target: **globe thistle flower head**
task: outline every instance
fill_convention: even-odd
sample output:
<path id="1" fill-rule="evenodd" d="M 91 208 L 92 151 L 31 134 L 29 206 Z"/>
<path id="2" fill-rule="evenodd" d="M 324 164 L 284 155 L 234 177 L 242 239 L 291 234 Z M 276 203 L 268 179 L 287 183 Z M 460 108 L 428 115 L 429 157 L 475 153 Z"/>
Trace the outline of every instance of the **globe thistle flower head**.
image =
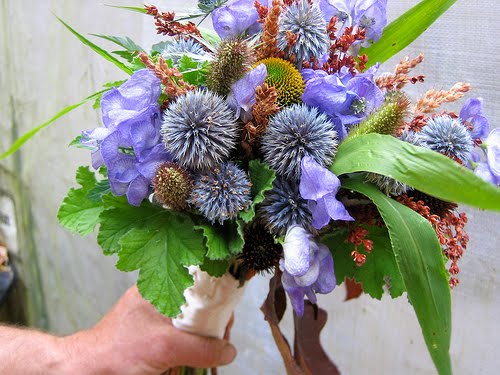
<path id="1" fill-rule="evenodd" d="M 165 48 L 162 53 L 162 57 L 166 60 L 171 59 L 174 66 L 178 66 L 179 62 L 183 55 L 187 55 L 197 61 L 201 57 L 207 55 L 200 44 L 192 39 L 179 38 L 167 43 Z"/>
<path id="2" fill-rule="evenodd" d="M 302 158 L 307 155 L 312 157 L 320 166 L 328 166 L 332 162 L 338 144 L 336 131 L 334 129 L 334 125 L 325 114 L 321 113 L 315 108 L 301 104 L 297 104 L 282 110 L 271 118 L 267 129 L 262 139 L 261 146 L 265 161 L 280 175 L 290 180 L 299 181 L 300 175 Z"/>
<path id="3" fill-rule="evenodd" d="M 401 141 L 406 142 L 412 144 L 416 146 L 421 146 L 423 145 L 423 141 L 419 134 L 413 131 L 408 130 L 404 130 L 400 137 L 399 138 Z"/>
<path id="4" fill-rule="evenodd" d="M 279 236 L 284 236 L 288 228 L 294 225 L 299 225 L 311 232 L 315 231 L 312 225 L 312 215 L 308 207 L 308 202 L 300 195 L 298 183 L 289 181 L 282 178 L 277 178 L 273 184 L 273 188 L 266 193 L 266 198 L 259 208 L 258 214 L 263 218 L 266 228 L 273 234 Z"/>
<path id="5" fill-rule="evenodd" d="M 187 208 L 187 200 L 191 191 L 192 185 L 191 179 L 187 171 L 175 163 L 171 162 L 167 162 L 161 164 L 157 169 L 154 177 L 152 181 L 155 200 L 163 205 L 176 210 L 182 210 Z"/>
<path id="6" fill-rule="evenodd" d="M 420 133 L 423 142 L 423 146 L 459 161 L 466 162 L 470 157 L 474 144 L 470 133 L 466 127 L 459 120 L 446 115 L 434 117 L 428 120 L 426 125 L 422 129 Z"/>
<path id="7" fill-rule="evenodd" d="M 249 42 L 243 39 L 234 39 L 230 40 L 223 40 L 219 45 L 216 52 L 214 60 L 209 64 L 206 79 L 207 88 L 225 97 L 229 92 L 233 83 L 242 78 L 255 62 L 255 57 L 254 50 Z"/>
<path id="8" fill-rule="evenodd" d="M 235 219 L 240 211 L 247 209 L 251 202 L 250 193 L 250 183 L 244 171 L 231 162 L 226 162 L 206 172 L 199 173 L 195 178 L 193 189 L 189 199 L 189 203 L 195 206 L 200 212 L 204 216 L 213 223 L 217 221 L 221 224 L 226 220 L 231 219 Z"/>
<path id="9" fill-rule="evenodd" d="M 373 183 L 383 192 L 387 195 L 397 196 L 405 193 L 413 189 L 409 186 L 396 180 L 391 177 L 380 174 L 374 173 L 367 173 L 366 178 L 367 181 Z"/>
<path id="10" fill-rule="evenodd" d="M 166 147 L 174 159 L 181 165 L 187 168 L 198 170 L 213 168 L 228 157 L 231 151 L 235 148 L 239 131 L 234 112 L 229 107 L 223 98 L 207 90 L 197 90 L 188 92 L 169 105 L 163 116 L 163 121 L 161 129 L 161 134 Z"/>
<path id="11" fill-rule="evenodd" d="M 304 60 L 308 61 L 313 57 L 319 58 L 329 50 L 330 46 L 330 42 L 326 32 L 326 24 L 323 18 L 320 8 L 317 4 L 312 4 L 307 0 L 297 0 L 285 9 L 280 18 L 277 39 L 277 45 L 279 49 L 285 51 L 287 57 L 294 57 L 296 66 L 300 69 Z M 289 43 L 289 36 L 291 32 L 297 38 L 293 43 Z"/>
<path id="12" fill-rule="evenodd" d="M 300 73 L 289 61 L 278 58 L 271 57 L 265 59 L 259 60 L 255 65 L 261 64 L 262 63 L 266 65 L 267 71 L 266 83 L 271 87 L 276 89 L 278 96 L 277 100 L 279 105 L 282 107 L 302 102 L 300 101 L 305 88 L 303 79 Z"/>

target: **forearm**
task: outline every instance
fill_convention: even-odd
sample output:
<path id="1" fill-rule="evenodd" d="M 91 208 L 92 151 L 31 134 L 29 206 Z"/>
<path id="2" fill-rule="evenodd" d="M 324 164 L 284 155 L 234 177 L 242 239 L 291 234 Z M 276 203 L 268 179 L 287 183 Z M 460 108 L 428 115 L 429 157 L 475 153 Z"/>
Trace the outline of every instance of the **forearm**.
<path id="1" fill-rule="evenodd" d="M 64 358 L 61 345 L 59 343 L 59 339 L 53 336 L 32 330 L 0 326 L 0 374 L 23 375 L 42 374 L 46 375 L 57 374 L 63 364 Z"/>

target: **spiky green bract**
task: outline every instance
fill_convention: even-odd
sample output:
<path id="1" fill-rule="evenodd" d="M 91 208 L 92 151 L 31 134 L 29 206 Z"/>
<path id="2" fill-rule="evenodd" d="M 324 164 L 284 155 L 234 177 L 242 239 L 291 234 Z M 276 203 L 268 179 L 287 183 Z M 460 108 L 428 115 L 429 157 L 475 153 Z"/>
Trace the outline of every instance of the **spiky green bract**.
<path id="1" fill-rule="evenodd" d="M 295 65 L 300 69 L 304 60 L 309 61 L 311 57 L 319 58 L 329 50 L 330 46 L 330 42 L 326 30 L 326 24 L 323 18 L 320 8 L 317 4 L 312 4 L 307 0 L 298 0 L 286 8 L 281 15 L 279 23 L 279 31 L 277 37 L 278 49 L 285 51 L 287 58 L 295 57 Z M 288 31 L 297 36 L 296 42 L 290 47 L 287 38 Z"/>
<path id="2" fill-rule="evenodd" d="M 187 171 L 175 163 L 171 162 L 165 162 L 158 167 L 152 182 L 155 199 L 161 204 L 176 210 L 184 210 L 187 206 L 187 200 L 191 191 L 192 185 L 191 179 Z"/>
<path id="3" fill-rule="evenodd" d="M 224 163 L 210 171 L 199 173 L 195 178 L 194 186 L 191 195 L 189 199 L 189 203 L 195 206 L 200 212 L 204 216 L 213 223 L 217 221 L 221 224 L 226 220 L 231 219 L 235 219 L 240 211 L 247 209 L 251 202 L 250 193 L 250 183 L 244 171 L 231 162 Z"/>
<path id="4" fill-rule="evenodd" d="M 420 136 L 424 146 L 432 150 L 461 161 L 464 162 L 469 160 L 474 144 L 470 133 L 464 125 L 458 120 L 446 115 L 441 116 L 437 116 L 428 120 L 426 125 L 421 129 Z"/>
<path id="5" fill-rule="evenodd" d="M 272 57 L 260 60 L 255 65 L 261 64 L 262 63 L 266 65 L 267 71 L 267 76 L 265 82 L 270 86 L 275 88 L 277 93 L 277 100 L 280 107 L 284 107 L 301 102 L 301 97 L 304 92 L 305 85 L 300 73 L 289 61 L 279 58 Z"/>
<path id="6" fill-rule="evenodd" d="M 380 108 L 373 112 L 363 121 L 358 125 L 351 129 L 347 137 L 349 139 L 365 134 L 374 133 L 392 135 L 404 124 L 404 120 L 407 114 L 410 103 L 410 101 L 404 93 L 400 92 L 388 94 L 385 101 Z"/>
<path id="7" fill-rule="evenodd" d="M 321 166 L 328 166 L 332 162 L 338 144 L 336 131 L 333 124 L 326 115 L 320 112 L 315 108 L 309 107 L 304 104 L 296 104 L 279 112 L 271 118 L 261 142 L 261 149 L 263 153 L 265 162 L 279 174 L 289 180 L 298 181 L 301 173 L 300 164 L 303 157 L 307 155 L 312 157 Z"/>
<path id="8" fill-rule="evenodd" d="M 243 77 L 246 72 L 250 69 L 255 60 L 255 55 L 253 49 L 246 40 L 239 39 L 233 40 L 223 40 L 218 47 L 213 61 L 209 65 L 206 80 L 206 84 L 209 89 L 225 97 L 230 91 L 232 84 Z"/>
<path id="9" fill-rule="evenodd" d="M 239 131 L 239 127 L 237 123 L 235 114 L 229 107 L 223 98 L 210 91 L 201 89 L 194 91 L 190 91 L 170 104 L 164 113 L 161 133 L 167 149 L 179 164 L 190 169 L 199 170 L 214 168 L 228 157 L 231 151 L 235 148 Z"/>
<path id="10" fill-rule="evenodd" d="M 298 224 L 310 232 L 314 232 L 312 225 L 312 215 L 308 207 L 307 201 L 300 196 L 299 187 L 298 183 L 285 180 L 286 179 L 278 178 L 273 182 L 273 189 L 267 192 L 265 200 L 259 208 L 258 213 L 264 221 L 266 228 L 273 234 L 279 236 L 284 236 L 287 230 L 291 225 Z"/>

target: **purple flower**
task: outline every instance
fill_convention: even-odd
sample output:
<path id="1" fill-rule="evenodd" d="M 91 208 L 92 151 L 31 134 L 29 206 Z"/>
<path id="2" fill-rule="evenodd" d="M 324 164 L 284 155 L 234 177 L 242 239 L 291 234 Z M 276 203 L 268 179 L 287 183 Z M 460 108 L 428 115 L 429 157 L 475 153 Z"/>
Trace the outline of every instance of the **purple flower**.
<path id="1" fill-rule="evenodd" d="M 366 39 L 362 42 L 362 46 L 366 47 L 380 39 L 383 30 L 387 24 L 387 13 L 386 15 L 387 0 L 320 0 L 320 8 L 322 11 L 326 22 L 329 22 L 333 16 L 337 16 L 339 25 L 338 29 L 337 36 L 341 35 L 346 27 L 351 26 L 355 26 L 366 29 Z"/>
<path id="2" fill-rule="evenodd" d="M 459 117 L 464 121 L 470 122 L 474 126 L 471 134 L 473 139 L 479 138 L 482 139 L 488 134 L 489 130 L 489 123 L 488 119 L 484 116 L 483 109 L 483 98 L 469 98 L 464 104 L 460 112 Z"/>
<path id="3" fill-rule="evenodd" d="M 234 83 L 231 87 L 231 93 L 228 102 L 232 109 L 235 110 L 237 117 L 240 117 L 241 110 L 243 110 L 242 120 L 245 122 L 245 114 L 251 110 L 256 101 L 256 88 L 264 83 L 267 75 L 267 68 L 265 64 L 259 64 L 259 65 L 246 74 L 243 78 Z"/>
<path id="4" fill-rule="evenodd" d="M 113 194 L 118 195 L 126 195 L 130 204 L 137 206 L 149 195 L 151 181 L 159 164 L 170 159 L 161 140 L 159 132 L 160 123 L 158 119 L 160 114 L 158 100 L 161 88 L 159 79 L 151 71 L 144 69 L 134 73 L 130 79 L 121 86 L 103 95 L 101 102 L 102 116 L 105 127 L 97 128 L 91 131 L 84 131 L 82 138 L 84 143 L 93 147 L 92 158 L 92 163 L 95 169 L 104 164 L 108 171 L 108 178 Z"/>
<path id="5" fill-rule="evenodd" d="M 259 18 L 256 8 L 254 6 L 254 0 L 235 0 L 226 5 L 215 9 L 212 14 L 212 20 L 214 29 L 222 39 L 229 39 L 240 35 L 246 32 L 251 35 L 261 31 L 261 25 L 257 22 Z M 266 1 L 264 1 L 264 5 L 268 5 Z"/>
<path id="6" fill-rule="evenodd" d="M 489 134 L 483 141 L 482 150 L 486 157 L 484 162 L 481 159 L 481 153 L 477 151 L 473 152 L 471 155 L 472 162 L 470 163 L 474 169 L 474 173 L 489 183 L 500 186 L 500 127 L 492 130 Z"/>
<path id="7" fill-rule="evenodd" d="M 288 228 L 283 247 L 284 257 L 280 262 L 280 268 L 283 272 L 282 279 L 282 284 L 290 299 L 292 305 L 298 316 L 302 316 L 304 312 L 304 295 L 313 303 L 317 302 L 315 293 L 325 294 L 329 293 L 335 288 L 336 282 L 332 255 L 326 246 L 314 242 L 311 234 L 298 225 L 295 225 Z"/>
<path id="8" fill-rule="evenodd" d="M 300 193 L 303 198 L 308 200 L 309 208 L 312 214 L 314 228 L 319 230 L 328 224 L 330 219 L 337 220 L 351 221 L 355 220 L 349 214 L 342 203 L 336 199 L 336 195 L 340 187 L 340 181 L 337 176 L 325 168 L 316 163 L 313 158 L 306 156 L 301 160 L 301 176 L 299 188 Z"/>

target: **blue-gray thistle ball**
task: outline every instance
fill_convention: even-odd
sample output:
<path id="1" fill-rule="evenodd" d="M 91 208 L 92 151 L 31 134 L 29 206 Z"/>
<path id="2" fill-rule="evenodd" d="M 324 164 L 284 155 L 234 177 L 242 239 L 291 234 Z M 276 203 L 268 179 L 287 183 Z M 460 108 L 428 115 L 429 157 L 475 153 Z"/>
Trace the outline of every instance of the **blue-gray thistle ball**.
<path id="1" fill-rule="evenodd" d="M 320 8 L 317 4 L 311 4 L 306 0 L 299 0 L 294 2 L 282 12 L 279 22 L 279 29 L 277 37 L 278 48 L 286 53 L 287 57 L 295 55 L 296 59 L 295 64 L 300 68 L 302 65 L 303 60 L 309 61 L 312 56 L 318 58 L 329 51 L 330 43 L 326 29 L 326 23 L 323 18 Z M 294 45 L 290 47 L 287 40 L 287 31 L 297 35 L 297 39 Z"/>
<path id="2" fill-rule="evenodd" d="M 189 199 L 189 203 L 197 208 L 201 214 L 213 223 L 217 221 L 221 224 L 226 220 L 231 219 L 235 219 L 240 211 L 247 209 L 251 202 L 250 193 L 250 183 L 244 171 L 239 168 L 232 162 L 227 162 L 209 171 L 196 174 L 193 190 Z"/>
<path id="3" fill-rule="evenodd" d="M 471 135 L 467 128 L 459 120 L 446 115 L 442 115 L 429 119 L 419 134 L 421 138 L 423 146 L 452 158 L 465 162 L 469 160 L 474 146 L 473 140 Z"/>
<path id="4" fill-rule="evenodd" d="M 178 66 L 179 62 L 183 55 L 186 55 L 196 61 L 198 56 L 205 56 L 207 53 L 203 49 L 200 43 L 197 42 L 192 39 L 185 40 L 184 38 L 179 38 L 181 39 L 176 39 L 170 42 L 167 42 L 164 50 L 162 53 L 162 57 L 166 60 L 171 59 L 174 66 Z"/>
<path id="5" fill-rule="evenodd" d="M 239 127 L 237 123 L 235 114 L 229 107 L 222 97 L 207 90 L 197 90 L 188 92 L 171 103 L 163 115 L 163 123 L 160 131 L 167 150 L 180 165 L 195 170 L 214 168 L 228 157 L 236 145 L 239 132 Z"/>
<path id="6" fill-rule="evenodd" d="M 264 221 L 266 228 L 273 234 L 279 236 L 284 236 L 289 226 L 297 224 L 300 225 L 309 232 L 315 231 L 312 225 L 312 215 L 308 207 L 308 202 L 300 195 L 298 183 L 287 181 L 281 178 L 277 178 L 273 183 L 273 188 L 265 194 L 265 199 L 258 209 L 258 214 Z"/>
<path id="7" fill-rule="evenodd" d="M 300 164 L 303 157 L 307 155 L 311 157 L 319 164 L 326 167 L 332 162 L 338 144 L 337 139 L 337 134 L 332 123 L 325 114 L 321 113 L 315 108 L 309 107 L 304 104 L 296 104 L 279 112 L 271 118 L 261 142 L 264 159 L 278 174 L 289 180 L 298 181 L 301 173 L 301 168 Z"/>

